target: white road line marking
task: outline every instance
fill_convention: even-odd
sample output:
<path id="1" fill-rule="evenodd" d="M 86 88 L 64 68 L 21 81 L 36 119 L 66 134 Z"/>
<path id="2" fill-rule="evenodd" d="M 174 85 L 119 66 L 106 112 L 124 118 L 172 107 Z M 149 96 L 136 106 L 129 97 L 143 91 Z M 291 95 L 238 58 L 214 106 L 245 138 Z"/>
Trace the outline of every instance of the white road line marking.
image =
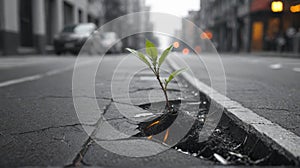
<path id="1" fill-rule="evenodd" d="M 42 78 L 42 75 L 32 75 L 34 76 L 29 76 L 17 79 L 7 81 L 3 82 L 0 83 L 0 88 L 3 87 L 12 85 L 25 82 L 30 81 L 36 80 Z"/>
<path id="2" fill-rule="evenodd" d="M 19 58 L 17 59 L 18 58 L 10 60 L 5 60 L 1 59 L 0 65 L 0 69 L 9 69 L 19 67 L 34 65 L 39 64 L 48 64 L 52 62 L 56 62 L 57 60 L 52 59 L 48 58 L 46 58 L 43 60 L 35 60 L 27 58 L 28 59 L 21 59 Z"/>
<path id="3" fill-rule="evenodd" d="M 187 73 L 183 73 L 182 75 L 184 79 L 188 82 L 193 86 L 204 93 L 220 105 L 224 106 L 230 116 L 233 117 L 247 126 L 251 126 L 262 136 L 266 138 L 279 145 L 294 157 L 300 159 L 300 137 L 290 131 L 283 128 L 279 125 L 270 121 L 264 117 L 260 116 L 251 110 L 242 106 L 241 104 L 221 94 L 212 88 L 208 86 L 196 78 Z M 175 62 L 168 58 L 169 65 L 174 69 L 181 69 Z"/>
<path id="4" fill-rule="evenodd" d="M 269 66 L 271 69 L 277 70 L 282 68 L 282 65 L 280 64 L 273 64 Z"/>
<path id="5" fill-rule="evenodd" d="M 11 80 L 3 82 L 0 83 L 0 88 L 17 84 L 27 82 L 37 80 L 46 77 L 46 76 L 50 76 L 58 74 L 72 69 L 74 68 L 74 65 L 70 66 L 68 66 L 64 68 L 60 69 L 52 70 L 45 73 L 33 75 Z M 96 61 L 90 60 L 92 61 L 87 61 L 80 63 L 77 64 L 77 67 L 83 66 L 92 63 Z"/>
<path id="6" fill-rule="evenodd" d="M 296 67 L 292 69 L 294 70 L 292 71 L 299 72 L 300 72 L 300 68 Z"/>

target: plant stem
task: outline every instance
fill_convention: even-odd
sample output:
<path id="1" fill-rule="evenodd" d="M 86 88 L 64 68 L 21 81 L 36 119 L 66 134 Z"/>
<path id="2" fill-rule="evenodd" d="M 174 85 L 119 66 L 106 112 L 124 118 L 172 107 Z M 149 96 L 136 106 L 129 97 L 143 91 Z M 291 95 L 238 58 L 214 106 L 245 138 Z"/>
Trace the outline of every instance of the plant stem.
<path id="1" fill-rule="evenodd" d="M 163 84 L 160 78 L 159 74 L 156 74 L 157 80 L 158 80 L 161 87 L 163 91 L 166 101 L 166 105 L 170 113 L 171 110 L 171 107 L 168 99 L 167 90 L 163 85 Z"/>

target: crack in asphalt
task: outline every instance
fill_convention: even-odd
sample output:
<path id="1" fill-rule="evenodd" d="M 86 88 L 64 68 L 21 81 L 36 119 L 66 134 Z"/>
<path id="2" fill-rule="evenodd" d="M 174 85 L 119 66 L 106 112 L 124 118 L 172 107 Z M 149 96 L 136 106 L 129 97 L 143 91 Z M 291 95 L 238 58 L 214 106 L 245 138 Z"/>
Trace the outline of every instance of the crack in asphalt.
<path id="1" fill-rule="evenodd" d="M 149 88 L 141 88 L 129 91 L 129 93 L 134 93 L 142 91 L 157 90 L 162 90 L 159 88 L 151 87 Z M 181 92 L 181 90 L 177 89 L 167 89 L 167 91 L 174 92 Z"/>
<path id="2" fill-rule="evenodd" d="M 83 160 L 84 157 L 89 148 L 94 141 L 92 138 L 92 136 L 94 136 L 100 125 L 103 119 L 103 117 L 108 110 L 111 105 L 113 101 L 113 99 L 110 99 L 110 101 L 104 108 L 104 110 L 102 114 L 102 118 L 101 116 L 95 125 L 95 128 L 91 134 L 82 146 L 81 150 L 77 154 L 73 160 L 72 164 L 70 165 L 65 166 L 67 167 L 77 167 L 81 165 L 79 164 L 87 165 Z"/>
<path id="3" fill-rule="evenodd" d="M 126 117 L 122 116 L 124 117 L 119 117 L 107 119 L 104 120 L 109 121 L 117 120 L 126 119 Z"/>
<path id="4" fill-rule="evenodd" d="M 8 134 L 13 136 L 16 135 L 20 135 L 32 133 L 42 132 L 50 129 L 64 128 L 69 127 L 74 127 L 84 125 L 92 126 L 88 124 L 76 123 L 75 124 L 71 124 L 56 126 L 52 126 L 48 127 L 35 130 L 20 132 Z"/>
<path id="5" fill-rule="evenodd" d="M 56 96 L 51 95 L 47 96 L 40 97 L 41 99 L 54 98 L 60 99 L 60 98 L 64 99 L 62 98 L 70 98 L 68 99 L 73 98 L 83 98 L 94 99 L 98 99 L 111 100 L 111 98 L 105 97 L 101 97 L 95 96 L 97 97 L 82 95 L 84 96 Z"/>
<path id="6" fill-rule="evenodd" d="M 132 106 L 139 107 L 139 105 L 136 105 L 124 102 L 116 101 L 112 99 L 112 102 L 120 104 Z"/>
<path id="7" fill-rule="evenodd" d="M 85 98 L 96 99 L 111 100 L 111 98 L 106 97 L 102 97 L 84 96 L 86 95 L 80 96 L 59 96 L 51 95 L 48 95 L 44 96 L 17 96 L 3 97 L 6 99 L 13 99 L 28 98 L 43 99 L 53 98 L 54 99 L 65 99 L 80 98 Z"/>
<path id="8" fill-rule="evenodd" d="M 291 127 L 288 129 L 294 130 L 294 131 L 300 128 L 300 126 L 294 126 L 296 127 Z"/>

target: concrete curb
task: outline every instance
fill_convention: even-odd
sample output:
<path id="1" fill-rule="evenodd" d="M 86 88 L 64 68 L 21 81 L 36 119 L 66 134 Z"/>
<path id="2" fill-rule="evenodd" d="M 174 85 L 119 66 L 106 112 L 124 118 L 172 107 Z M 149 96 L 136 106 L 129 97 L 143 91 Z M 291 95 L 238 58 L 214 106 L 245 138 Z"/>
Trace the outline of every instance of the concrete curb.
<path id="1" fill-rule="evenodd" d="M 217 91 L 200 81 L 196 78 L 187 73 L 182 73 L 181 76 L 189 83 L 194 87 L 205 94 L 213 101 L 224 108 L 225 114 L 236 123 L 243 129 L 248 132 L 250 130 L 259 137 L 265 142 L 269 144 L 277 150 L 279 150 L 286 155 L 293 159 L 298 166 L 300 163 L 300 137 L 290 131 L 283 128 L 279 125 L 270 121 L 267 119 L 257 114 L 250 109 L 244 107 L 239 103 L 221 94 Z M 171 68 L 175 70 L 180 68 L 175 62 L 169 59 L 167 61 Z"/>

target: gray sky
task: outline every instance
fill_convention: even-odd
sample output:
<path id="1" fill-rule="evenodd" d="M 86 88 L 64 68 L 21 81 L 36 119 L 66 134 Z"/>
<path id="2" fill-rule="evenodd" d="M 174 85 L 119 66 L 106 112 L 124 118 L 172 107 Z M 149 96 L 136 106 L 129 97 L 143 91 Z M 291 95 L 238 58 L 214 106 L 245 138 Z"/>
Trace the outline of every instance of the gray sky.
<path id="1" fill-rule="evenodd" d="M 151 17 L 152 23 L 153 21 L 155 27 L 159 29 L 164 29 L 173 34 L 176 29 L 180 29 L 181 27 L 181 19 L 179 18 L 187 16 L 189 10 L 199 10 L 200 6 L 200 0 L 146 0 L 146 4 L 150 6 L 151 6 L 151 11 L 153 12 L 157 12 L 171 14 L 177 16 L 177 17 L 171 19 L 167 22 L 163 21 L 159 18 L 160 17 L 156 18 Z M 160 37 L 161 46 L 164 47 L 168 46 L 168 38 L 162 37 Z"/>
<path id="2" fill-rule="evenodd" d="M 200 0 L 146 0 L 146 4 L 151 6 L 151 11 L 157 12 L 161 12 L 168 13 L 179 16 L 185 16 L 187 15 L 189 10 L 199 10 L 200 6 Z"/>

